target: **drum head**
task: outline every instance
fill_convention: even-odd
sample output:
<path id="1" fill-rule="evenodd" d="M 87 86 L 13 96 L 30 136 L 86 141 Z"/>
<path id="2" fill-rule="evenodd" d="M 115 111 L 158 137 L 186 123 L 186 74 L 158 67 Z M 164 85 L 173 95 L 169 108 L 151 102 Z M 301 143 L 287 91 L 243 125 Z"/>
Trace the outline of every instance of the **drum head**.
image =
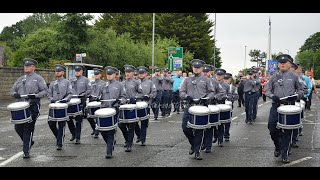
<path id="1" fill-rule="evenodd" d="M 68 108 L 68 105 L 65 103 L 51 103 L 50 105 L 49 103 L 49 108 L 55 108 L 64 109 Z"/>
<path id="2" fill-rule="evenodd" d="M 232 102 L 231 101 L 227 101 L 226 99 L 225 104 L 228 105 L 232 105 Z"/>
<path id="3" fill-rule="evenodd" d="M 30 106 L 28 102 L 14 102 L 16 103 L 12 103 L 7 106 L 7 109 L 10 110 L 25 109 L 29 107 Z"/>
<path id="4" fill-rule="evenodd" d="M 126 105 L 122 105 L 118 108 L 121 110 L 130 110 L 137 109 L 137 105 L 135 104 L 124 104 Z"/>
<path id="5" fill-rule="evenodd" d="M 300 102 L 303 106 L 304 105 L 306 104 L 304 100 L 300 100 Z"/>
<path id="6" fill-rule="evenodd" d="M 81 103 L 81 100 L 78 98 L 73 98 L 66 104 L 72 104 L 70 105 L 79 104 Z"/>
<path id="7" fill-rule="evenodd" d="M 220 108 L 218 106 L 214 105 L 208 105 L 208 106 L 210 113 L 219 113 L 220 112 Z"/>
<path id="8" fill-rule="evenodd" d="M 279 113 L 288 114 L 301 113 L 302 110 L 301 107 L 299 107 L 295 105 L 283 105 L 285 106 L 281 106 L 277 108 L 277 112 Z"/>
<path id="9" fill-rule="evenodd" d="M 146 102 L 136 102 L 137 107 L 138 109 L 147 108 L 148 107 L 148 103 Z"/>
<path id="10" fill-rule="evenodd" d="M 91 103 L 90 101 L 87 105 L 87 107 L 100 107 L 101 106 L 101 102 L 93 101 Z"/>
<path id="11" fill-rule="evenodd" d="M 204 106 L 192 106 L 188 109 L 189 113 L 197 115 L 208 115 L 210 111 L 208 107 Z"/>
<path id="12" fill-rule="evenodd" d="M 225 104 L 219 104 L 215 106 L 218 106 L 221 111 L 231 111 L 232 109 L 233 108 L 229 105 Z"/>
<path id="13" fill-rule="evenodd" d="M 101 108 L 103 109 L 99 109 L 95 111 L 95 115 L 99 117 L 112 116 L 116 114 L 116 110 L 113 108 Z"/>

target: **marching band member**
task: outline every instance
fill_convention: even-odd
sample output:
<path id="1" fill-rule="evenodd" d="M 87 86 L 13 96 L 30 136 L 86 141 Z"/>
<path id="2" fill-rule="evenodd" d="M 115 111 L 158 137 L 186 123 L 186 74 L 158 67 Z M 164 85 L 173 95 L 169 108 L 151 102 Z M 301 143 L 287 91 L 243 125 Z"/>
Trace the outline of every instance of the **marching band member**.
<path id="1" fill-rule="evenodd" d="M 64 76 L 66 69 L 64 66 L 60 65 L 56 65 L 55 68 L 55 72 L 56 80 L 52 81 L 50 84 L 48 91 L 48 98 L 51 103 L 54 103 L 58 101 L 61 103 L 65 103 L 69 101 L 71 99 L 72 95 L 72 86 L 69 80 L 65 79 Z M 64 134 L 66 121 L 48 121 L 49 126 L 51 130 L 56 138 L 56 142 L 57 150 L 61 150 L 63 145 L 64 139 Z M 58 123 L 58 127 L 57 129 L 57 125 Z"/>
<path id="2" fill-rule="evenodd" d="M 23 151 L 24 155 L 23 158 L 30 158 L 30 154 L 29 156 L 31 146 L 34 144 L 33 138 L 35 126 L 36 121 L 39 116 L 40 106 L 40 98 L 41 98 L 47 95 L 47 86 L 44 78 L 39 75 L 35 72 L 37 61 L 29 58 L 24 58 L 24 71 L 26 74 L 21 77 L 19 77 L 13 86 L 11 90 L 11 95 L 16 98 L 17 101 L 22 101 L 26 100 L 30 103 L 30 107 L 29 107 L 31 114 L 32 121 L 27 123 L 19 124 L 15 124 L 15 130 L 23 142 Z M 29 95 L 25 98 L 21 97 L 21 95 Z"/>
<path id="3" fill-rule="evenodd" d="M 156 97 L 154 98 L 151 106 L 154 116 L 154 120 L 157 120 L 158 118 L 159 111 L 159 107 L 162 95 L 162 88 L 163 78 L 160 74 L 160 68 L 156 68 L 154 77 L 151 78 L 152 82 L 154 83 L 156 87 L 157 93 Z"/>

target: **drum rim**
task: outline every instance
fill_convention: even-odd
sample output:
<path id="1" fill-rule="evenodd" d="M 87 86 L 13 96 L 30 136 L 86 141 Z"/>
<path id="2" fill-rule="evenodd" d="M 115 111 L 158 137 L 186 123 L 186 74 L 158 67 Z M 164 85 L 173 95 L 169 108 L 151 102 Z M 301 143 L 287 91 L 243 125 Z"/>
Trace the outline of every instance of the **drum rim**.
<path id="1" fill-rule="evenodd" d="M 13 124 L 21 124 L 29 122 L 32 120 L 31 115 L 29 115 L 31 116 L 25 119 L 19 120 L 12 120 L 12 118 L 10 118 L 10 122 Z"/>
<path id="2" fill-rule="evenodd" d="M 87 103 L 87 107 L 86 105 L 87 108 L 92 107 L 100 107 L 102 103 L 97 101 L 94 101 Z M 92 105 L 93 103 L 94 105 Z M 96 104 L 94 104 L 94 103 L 95 103 Z"/>
<path id="3" fill-rule="evenodd" d="M 221 111 L 219 107 L 215 105 L 208 105 L 209 111 L 210 114 L 217 113 L 219 113 Z M 217 111 L 211 111 L 210 107 L 213 107 L 217 109 Z"/>
<path id="4" fill-rule="evenodd" d="M 143 101 L 138 101 L 140 102 L 136 102 L 137 109 L 144 109 L 148 107 L 148 103 Z"/>
<path id="5" fill-rule="evenodd" d="M 7 108 L 9 111 L 16 111 L 26 109 L 30 107 L 30 103 L 28 102 L 23 102 L 25 101 L 22 102 L 15 102 L 8 105 Z M 22 107 L 17 108 L 15 109 L 11 109 L 14 108 L 9 106 L 12 106 L 14 104 L 18 104 L 19 103 L 19 104 L 23 103 L 27 105 L 28 106 Z"/>
<path id="6" fill-rule="evenodd" d="M 66 103 L 50 103 L 49 105 L 49 109 L 67 109 L 68 108 L 68 104 Z M 50 106 L 55 104 L 56 106 L 57 104 L 66 106 L 64 107 L 60 106 L 62 107 L 56 107 L 52 106 L 54 107 Z"/>
<path id="7" fill-rule="evenodd" d="M 102 117 L 107 117 L 116 115 L 116 110 L 112 108 L 103 108 L 96 110 L 94 114 L 95 116 L 100 118 L 100 117 L 104 118 Z M 108 109 L 112 110 L 112 113 L 107 115 L 106 114 L 102 115 L 95 114 L 98 112 L 104 110 L 104 109 Z"/>
<path id="8" fill-rule="evenodd" d="M 188 108 L 188 112 L 193 115 L 203 115 L 203 116 L 211 114 L 210 113 L 210 111 L 208 107 L 206 106 L 194 105 L 196 106 L 192 106 Z M 201 113 L 197 112 L 191 112 L 194 108 L 198 108 L 204 111 L 206 112 L 199 112 Z M 203 108 L 205 109 L 202 109 Z"/>
<path id="9" fill-rule="evenodd" d="M 277 112 L 279 113 L 286 114 L 294 114 L 301 113 L 302 109 L 303 108 L 296 106 L 298 105 L 284 105 L 284 106 L 280 106 L 277 108 Z M 300 108 L 298 109 L 292 109 L 295 111 L 287 112 L 288 109 L 285 109 L 283 110 L 284 107 L 285 107 Z"/>
<path id="10" fill-rule="evenodd" d="M 78 98 L 72 98 L 72 99 L 71 98 L 69 102 L 67 102 L 68 105 L 77 105 L 81 103 L 81 99 Z M 71 102 L 73 100 L 73 101 L 77 101 L 77 102 Z M 79 102 L 78 102 L 79 101 Z"/>
<path id="11" fill-rule="evenodd" d="M 187 128 L 189 125 L 189 128 L 198 129 L 206 129 L 211 127 L 209 124 L 209 123 L 205 125 L 195 125 L 191 123 L 188 121 L 187 124 Z"/>
<path id="12" fill-rule="evenodd" d="M 232 111 L 232 107 L 230 105 L 226 104 L 216 104 L 218 105 L 215 105 L 219 107 L 221 112 Z"/>
<path id="13" fill-rule="evenodd" d="M 125 105 L 121 105 L 119 108 L 119 110 L 136 110 L 137 109 L 137 105 L 135 104 L 123 104 Z"/>

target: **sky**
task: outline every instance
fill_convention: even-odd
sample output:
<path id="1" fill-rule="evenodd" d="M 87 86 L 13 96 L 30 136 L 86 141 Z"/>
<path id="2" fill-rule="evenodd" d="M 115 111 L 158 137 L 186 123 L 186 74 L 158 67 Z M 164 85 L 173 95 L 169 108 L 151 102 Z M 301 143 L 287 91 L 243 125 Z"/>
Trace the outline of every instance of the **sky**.
<path id="1" fill-rule="evenodd" d="M 246 67 L 251 67 L 257 64 L 250 61 L 249 52 L 253 49 L 258 49 L 264 52 L 268 52 L 269 16 L 271 20 L 271 54 L 280 52 L 289 54 L 293 57 L 295 57 L 300 47 L 304 44 L 305 40 L 313 34 L 320 31 L 320 13 L 216 13 L 216 34 L 217 46 L 221 52 L 222 66 L 226 71 L 236 75 L 238 71 Z M 0 13 L 0 33 L 5 26 L 10 26 L 32 14 L 33 13 Z M 209 18 L 214 22 L 214 13 L 210 13 Z M 92 13 L 97 18 L 100 13 Z M 247 54 L 245 58 L 245 53 Z"/>

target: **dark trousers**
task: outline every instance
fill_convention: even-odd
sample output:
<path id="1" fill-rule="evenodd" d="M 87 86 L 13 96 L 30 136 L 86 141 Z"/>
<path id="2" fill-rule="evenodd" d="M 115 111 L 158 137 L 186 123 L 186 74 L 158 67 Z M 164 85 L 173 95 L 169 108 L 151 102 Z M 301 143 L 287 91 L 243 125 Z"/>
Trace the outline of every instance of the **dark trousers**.
<path id="1" fill-rule="evenodd" d="M 204 143 L 205 149 L 210 150 L 211 150 L 212 146 L 212 144 L 214 133 L 214 128 L 216 127 L 211 127 L 207 129 L 204 131 Z"/>
<path id="2" fill-rule="evenodd" d="M 175 111 L 179 112 L 180 110 L 180 101 L 179 90 L 175 92 L 173 92 L 173 98 L 172 102 L 174 105 L 174 111 Z"/>
<path id="3" fill-rule="evenodd" d="M 254 118 L 253 110 L 255 107 L 254 108 L 254 103 L 255 93 L 248 94 L 250 93 L 248 92 L 246 92 L 245 95 L 245 107 L 246 117 L 246 121 L 252 121 Z"/>
<path id="4" fill-rule="evenodd" d="M 254 100 L 253 109 L 253 120 L 255 120 L 257 115 L 258 104 L 258 100 L 260 96 L 260 92 L 255 92 L 253 96 Z"/>
<path id="5" fill-rule="evenodd" d="M 243 93 L 239 93 L 238 104 L 239 107 L 241 107 L 241 105 L 245 106 L 245 102 L 243 97 Z"/>
<path id="6" fill-rule="evenodd" d="M 120 129 L 121 130 L 125 140 L 125 144 L 130 147 L 131 147 L 133 143 L 134 135 L 135 128 L 137 123 L 118 123 L 118 125 Z"/>
<path id="7" fill-rule="evenodd" d="M 170 114 L 169 108 L 170 110 L 169 106 L 171 106 L 171 101 L 170 94 L 169 90 L 164 90 L 163 92 L 162 90 L 162 95 L 160 105 L 160 109 L 162 113 L 162 117 L 163 116 L 166 114 Z"/>
<path id="8" fill-rule="evenodd" d="M 151 106 L 154 116 L 154 118 L 158 118 L 159 108 L 160 103 L 162 95 L 162 91 L 160 90 L 158 90 L 157 93 L 156 97 L 153 99 Z"/>
<path id="9" fill-rule="evenodd" d="M 293 135 L 293 131 L 291 130 L 278 129 L 277 126 L 278 119 L 277 108 L 280 106 L 276 105 L 278 104 L 272 103 L 272 106 L 270 110 L 269 118 L 268 123 L 268 127 L 271 137 L 272 141 L 273 140 L 276 150 L 280 150 L 282 158 L 284 158 L 288 157 L 289 150 L 290 146 L 290 142 Z"/>
<path id="10" fill-rule="evenodd" d="M 141 129 L 138 122 L 136 124 L 134 129 L 138 139 L 142 142 L 145 142 L 146 140 L 147 128 L 149 123 L 149 119 L 144 120 L 140 121 L 141 123 Z M 147 111 L 147 113 L 150 114 L 150 109 L 148 106 Z"/>
<path id="11" fill-rule="evenodd" d="M 99 131 L 97 130 L 96 129 L 96 123 L 94 118 L 87 118 L 88 121 L 91 127 L 94 132 L 94 135 L 98 136 L 99 135 Z"/>
<path id="12" fill-rule="evenodd" d="M 82 126 L 83 116 L 81 115 L 79 115 L 75 117 L 76 124 L 75 125 L 73 121 L 74 117 L 72 116 L 69 117 L 69 121 L 67 121 L 68 126 L 71 133 L 74 138 L 75 136 L 75 139 L 80 140 L 81 134 L 81 130 Z"/>
<path id="13" fill-rule="evenodd" d="M 116 130 L 112 130 L 108 131 L 100 131 L 103 138 L 107 145 L 106 146 L 106 152 L 107 154 L 111 154 L 112 156 L 112 152 L 114 148 L 115 142 L 115 138 Z"/>
<path id="14" fill-rule="evenodd" d="M 66 121 L 58 121 L 60 122 L 54 121 L 48 121 L 49 126 L 51 130 L 56 138 L 56 145 L 59 146 L 63 146 L 64 138 L 65 127 Z M 58 128 L 57 126 L 58 124 Z"/>
<path id="15" fill-rule="evenodd" d="M 30 122 L 25 123 L 21 124 L 15 124 L 14 129 L 15 127 L 15 130 L 23 142 L 23 152 L 25 153 L 29 153 L 33 137 L 35 126 L 36 121 L 39 115 L 40 103 L 39 101 L 39 103 L 31 105 L 30 103 L 30 107 L 31 117 L 32 121 Z"/>
<path id="16" fill-rule="evenodd" d="M 307 109 L 310 110 L 311 107 L 311 100 L 312 100 L 312 91 L 308 97 L 308 99 L 306 98 L 305 102 L 306 100 L 305 109 Z M 308 100 L 308 101 L 307 101 Z"/>
<path id="17" fill-rule="evenodd" d="M 187 126 L 187 122 L 191 119 L 191 115 L 188 111 L 188 108 L 185 108 L 182 120 L 182 129 L 186 137 L 187 137 L 192 149 L 196 152 L 200 152 L 200 148 L 204 142 L 204 130 L 200 129 L 196 129 L 188 128 Z"/>
<path id="18" fill-rule="evenodd" d="M 171 90 L 169 90 L 169 99 L 167 113 L 168 114 L 170 115 L 172 108 L 173 95 L 173 91 Z"/>

